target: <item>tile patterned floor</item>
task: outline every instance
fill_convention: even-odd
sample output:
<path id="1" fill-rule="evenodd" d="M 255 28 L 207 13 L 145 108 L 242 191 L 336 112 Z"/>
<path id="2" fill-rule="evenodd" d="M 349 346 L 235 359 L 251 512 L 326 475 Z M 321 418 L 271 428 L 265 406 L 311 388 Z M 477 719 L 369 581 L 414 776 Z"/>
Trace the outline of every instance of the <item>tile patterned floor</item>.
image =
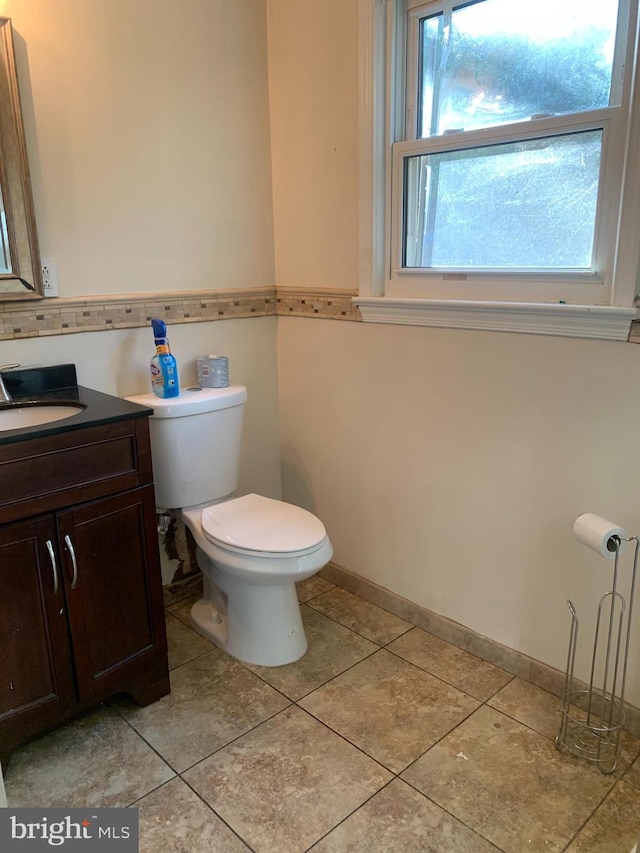
<path id="1" fill-rule="evenodd" d="M 591 765 L 556 750 L 553 741 L 560 717 L 558 699 L 315 576 L 297 587 L 310 648 L 302 660 L 283 668 L 248 667 L 231 659 L 188 627 L 190 603 L 176 603 L 166 610 L 173 693 L 145 709 L 121 698 L 14 752 L 5 777 L 9 806 L 136 806 L 140 811 L 141 853 L 303 853 L 491 853 L 629 853 L 640 831 L 640 741 L 625 736 L 621 766 L 614 776 L 604 776 Z"/>

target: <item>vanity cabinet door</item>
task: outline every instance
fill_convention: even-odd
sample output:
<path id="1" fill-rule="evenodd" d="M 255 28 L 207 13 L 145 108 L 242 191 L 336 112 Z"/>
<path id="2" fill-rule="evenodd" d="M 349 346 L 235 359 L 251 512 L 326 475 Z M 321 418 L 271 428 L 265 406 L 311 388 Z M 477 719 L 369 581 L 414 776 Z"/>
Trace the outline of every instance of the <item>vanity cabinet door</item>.
<path id="1" fill-rule="evenodd" d="M 156 528 L 154 489 L 149 486 L 79 506 L 57 514 L 57 524 L 69 609 L 69 618 L 80 702 L 85 705 L 121 689 L 143 704 L 169 692 L 166 662 L 166 641 Z"/>
<path id="2" fill-rule="evenodd" d="M 51 515 L 0 527 L 0 587 L 2 602 L 0 610 L 0 752 L 6 754 L 18 744 L 41 730 L 51 727 L 64 717 L 75 700 L 64 588 L 56 541 L 55 518 Z"/>

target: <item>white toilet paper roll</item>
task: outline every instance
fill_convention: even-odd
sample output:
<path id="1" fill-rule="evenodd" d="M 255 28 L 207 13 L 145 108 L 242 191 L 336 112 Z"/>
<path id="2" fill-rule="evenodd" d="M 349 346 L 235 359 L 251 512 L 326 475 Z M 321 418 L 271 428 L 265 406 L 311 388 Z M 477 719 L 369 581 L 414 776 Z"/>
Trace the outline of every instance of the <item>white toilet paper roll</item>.
<path id="1" fill-rule="evenodd" d="M 616 543 L 613 537 L 628 538 L 627 532 L 622 528 L 603 518 L 592 513 L 579 515 L 574 524 L 573 532 L 576 539 L 580 542 L 607 559 L 615 559 Z"/>

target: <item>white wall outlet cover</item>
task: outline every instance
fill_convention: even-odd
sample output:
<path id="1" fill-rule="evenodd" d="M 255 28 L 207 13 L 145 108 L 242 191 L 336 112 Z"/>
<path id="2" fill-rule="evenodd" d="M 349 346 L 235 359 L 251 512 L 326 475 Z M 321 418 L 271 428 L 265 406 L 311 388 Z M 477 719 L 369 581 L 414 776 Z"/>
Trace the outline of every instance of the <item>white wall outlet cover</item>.
<path id="1" fill-rule="evenodd" d="M 44 293 L 45 297 L 51 297 L 59 295 L 57 271 L 54 257 L 43 258 L 41 260 L 41 268 Z"/>

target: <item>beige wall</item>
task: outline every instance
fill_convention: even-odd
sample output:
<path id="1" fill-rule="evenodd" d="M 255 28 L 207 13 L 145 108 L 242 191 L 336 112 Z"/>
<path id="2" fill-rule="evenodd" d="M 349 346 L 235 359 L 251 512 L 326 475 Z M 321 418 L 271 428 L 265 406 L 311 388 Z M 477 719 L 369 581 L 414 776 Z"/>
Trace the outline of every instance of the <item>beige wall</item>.
<path id="1" fill-rule="evenodd" d="M 265 6 L 263 0 L 187 0 L 178 6 L 169 0 L 0 0 L 0 14 L 12 17 L 42 256 L 55 256 L 62 296 L 274 285 L 274 278 Z M 195 356 L 214 352 L 229 355 L 232 381 L 249 386 L 240 489 L 278 497 L 280 487 L 275 327 L 276 317 L 170 326 L 169 333 L 183 381 L 195 381 Z M 121 396 L 149 390 L 148 364 L 154 348 L 150 328 L 0 341 L 0 363 L 45 364 L 66 361 L 76 362 L 81 384 Z"/>
<path id="2" fill-rule="evenodd" d="M 55 256 L 62 295 L 259 286 L 273 284 L 273 250 L 265 11 L 264 0 L 187 0 L 180 4 L 167 0 L 0 0 L 0 14 L 12 17 L 42 256 Z"/>
<path id="3" fill-rule="evenodd" d="M 597 600 L 611 581 L 612 565 L 572 540 L 572 524 L 581 512 L 596 512 L 640 534 L 640 458 L 636 450 L 640 433 L 640 401 L 633 391 L 640 368 L 640 348 L 629 344 L 507 334 L 279 318 L 278 331 L 283 497 L 313 510 L 323 519 L 335 547 L 334 561 L 395 592 L 499 642 L 563 670 L 569 626 L 566 598 L 572 598 L 581 616 L 585 643 L 592 629 Z M 631 698 L 640 706 L 640 632 L 637 624 L 631 662 Z"/>
<path id="4" fill-rule="evenodd" d="M 563 670 L 569 626 L 566 598 L 572 597 L 582 618 L 582 676 L 586 671 L 586 648 L 598 597 L 610 583 L 612 566 L 573 541 L 571 531 L 576 515 L 592 510 L 640 534 L 640 394 L 635 392 L 640 371 L 640 347 L 629 344 L 471 331 L 367 325 L 280 317 L 278 331 L 283 496 L 316 511 L 328 526 L 338 563 L 480 633 Z M 270 91 L 275 186 L 276 284 L 357 288 L 357 5 L 356 0 L 269 0 Z M 637 625 L 632 652 L 629 697 L 640 706 L 640 629 Z M 304 198 L 300 175 L 309 151 L 322 153 L 304 175 Z M 322 245 L 323 226 L 330 230 L 329 247 Z M 301 117 L 289 105 L 306 105 Z"/>
<path id="5" fill-rule="evenodd" d="M 356 33 L 358 0 L 268 0 L 269 90 L 271 119 L 276 281 L 279 286 L 329 287 L 357 287 L 358 256 L 357 161 L 354 157 L 357 144 L 357 126 L 358 62 Z"/>

